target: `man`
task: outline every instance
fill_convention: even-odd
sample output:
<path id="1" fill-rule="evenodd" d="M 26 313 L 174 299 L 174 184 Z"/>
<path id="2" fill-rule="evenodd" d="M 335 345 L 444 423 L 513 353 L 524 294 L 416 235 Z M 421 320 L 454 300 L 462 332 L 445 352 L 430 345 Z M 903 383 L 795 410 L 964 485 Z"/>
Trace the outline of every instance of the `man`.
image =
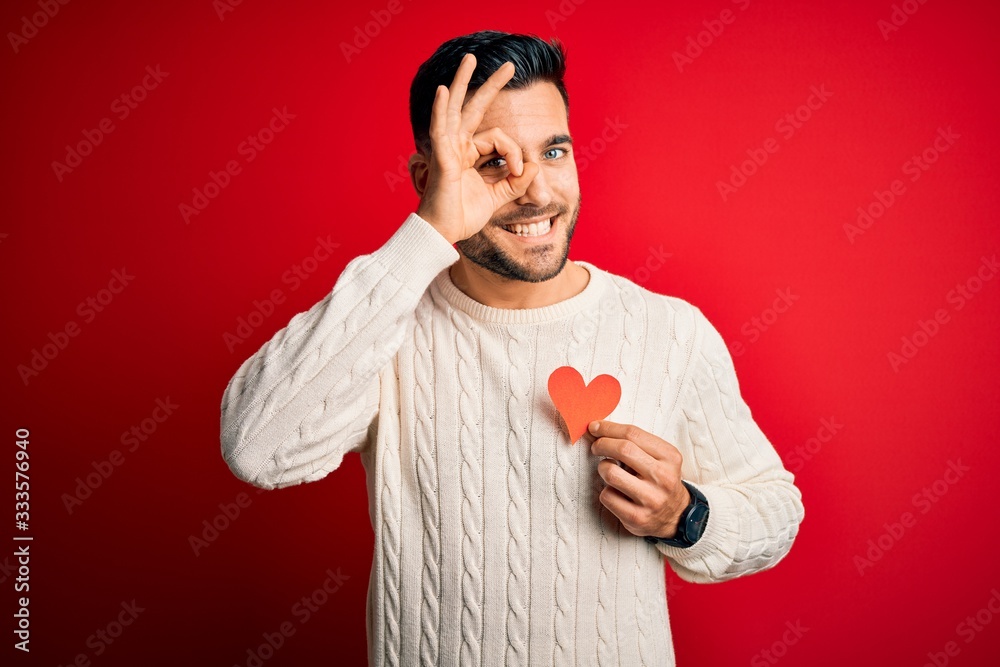
<path id="1" fill-rule="evenodd" d="M 375 546 L 367 606 L 369 662 L 374 665 L 674 665 L 663 559 L 687 582 L 717 582 L 769 568 L 787 554 L 803 517 L 799 491 L 739 394 L 733 365 L 723 339 L 697 308 L 677 298 L 655 294 L 586 262 L 566 259 L 580 208 L 560 45 L 532 37 L 487 31 L 450 40 L 420 67 L 411 87 L 411 116 L 417 149 L 409 167 L 421 204 L 382 247 L 347 264 L 330 295 L 291 321 L 239 368 L 222 398 L 222 452 L 236 476 L 267 490 L 319 480 L 338 468 L 346 452 L 359 452 L 365 469 Z M 569 364 L 588 380 L 605 373 L 621 382 L 621 400 L 609 417 L 591 424 L 590 433 L 571 443 L 546 387 L 551 372 Z"/>

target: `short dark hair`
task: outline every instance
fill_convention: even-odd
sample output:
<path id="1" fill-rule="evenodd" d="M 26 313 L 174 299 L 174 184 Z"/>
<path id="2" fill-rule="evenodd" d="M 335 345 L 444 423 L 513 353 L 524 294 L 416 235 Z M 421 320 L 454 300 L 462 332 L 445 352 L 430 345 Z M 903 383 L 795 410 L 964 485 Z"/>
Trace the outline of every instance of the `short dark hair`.
<path id="1" fill-rule="evenodd" d="M 433 102 L 438 85 L 450 86 L 464 53 L 474 53 L 477 63 L 468 87 L 469 92 L 478 88 L 507 60 L 515 65 L 515 73 L 504 89 L 523 89 L 538 81 L 548 81 L 554 84 L 563 98 L 568 114 L 569 102 L 563 79 L 565 72 L 565 49 L 557 39 L 547 42 L 534 35 L 515 34 L 486 30 L 454 38 L 440 45 L 432 56 L 419 67 L 410 87 L 410 117 L 415 145 L 418 150 L 430 151 L 429 130 Z"/>

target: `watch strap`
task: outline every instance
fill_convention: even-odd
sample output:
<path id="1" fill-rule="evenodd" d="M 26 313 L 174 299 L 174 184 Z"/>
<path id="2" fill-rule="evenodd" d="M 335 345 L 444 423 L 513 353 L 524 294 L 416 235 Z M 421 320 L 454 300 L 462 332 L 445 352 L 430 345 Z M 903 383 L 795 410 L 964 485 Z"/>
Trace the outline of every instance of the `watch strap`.
<path id="1" fill-rule="evenodd" d="M 683 511 L 679 519 L 676 534 L 671 538 L 663 538 L 652 536 L 644 536 L 645 540 L 652 544 L 660 543 L 681 548 L 687 548 L 694 545 L 700 538 L 704 531 L 709 516 L 709 507 L 707 499 L 701 491 L 683 479 L 682 482 L 689 492 L 691 499 L 690 503 Z"/>

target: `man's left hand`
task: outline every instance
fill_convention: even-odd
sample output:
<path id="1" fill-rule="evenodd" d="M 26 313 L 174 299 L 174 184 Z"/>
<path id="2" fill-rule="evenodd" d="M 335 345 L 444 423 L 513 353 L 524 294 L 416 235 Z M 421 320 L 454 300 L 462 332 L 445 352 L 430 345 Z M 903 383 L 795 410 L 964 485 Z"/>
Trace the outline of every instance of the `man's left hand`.
<path id="1" fill-rule="evenodd" d="M 628 531 L 637 536 L 651 535 L 668 539 L 675 536 L 680 516 L 690 502 L 690 494 L 681 481 L 682 456 L 678 449 L 668 442 L 634 425 L 600 420 L 591 422 L 589 432 L 597 437 L 591 448 L 593 454 L 608 457 L 598 463 L 598 471 L 606 485 L 599 495 L 600 502 L 617 517 Z M 619 461 L 628 466 L 628 470 L 618 466 Z"/>

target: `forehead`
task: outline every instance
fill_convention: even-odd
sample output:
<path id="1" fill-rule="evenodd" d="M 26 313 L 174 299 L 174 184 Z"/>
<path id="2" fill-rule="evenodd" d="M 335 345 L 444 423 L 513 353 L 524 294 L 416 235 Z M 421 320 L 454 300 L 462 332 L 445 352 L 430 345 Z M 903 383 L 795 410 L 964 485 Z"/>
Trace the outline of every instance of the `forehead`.
<path id="1" fill-rule="evenodd" d="M 547 81 L 539 81 L 526 88 L 517 90 L 505 89 L 499 92 L 487 110 L 477 131 L 481 132 L 495 128 L 499 128 L 525 149 L 539 145 L 554 135 L 561 134 L 569 135 L 568 127 L 567 110 L 562 97 L 555 85 Z"/>

